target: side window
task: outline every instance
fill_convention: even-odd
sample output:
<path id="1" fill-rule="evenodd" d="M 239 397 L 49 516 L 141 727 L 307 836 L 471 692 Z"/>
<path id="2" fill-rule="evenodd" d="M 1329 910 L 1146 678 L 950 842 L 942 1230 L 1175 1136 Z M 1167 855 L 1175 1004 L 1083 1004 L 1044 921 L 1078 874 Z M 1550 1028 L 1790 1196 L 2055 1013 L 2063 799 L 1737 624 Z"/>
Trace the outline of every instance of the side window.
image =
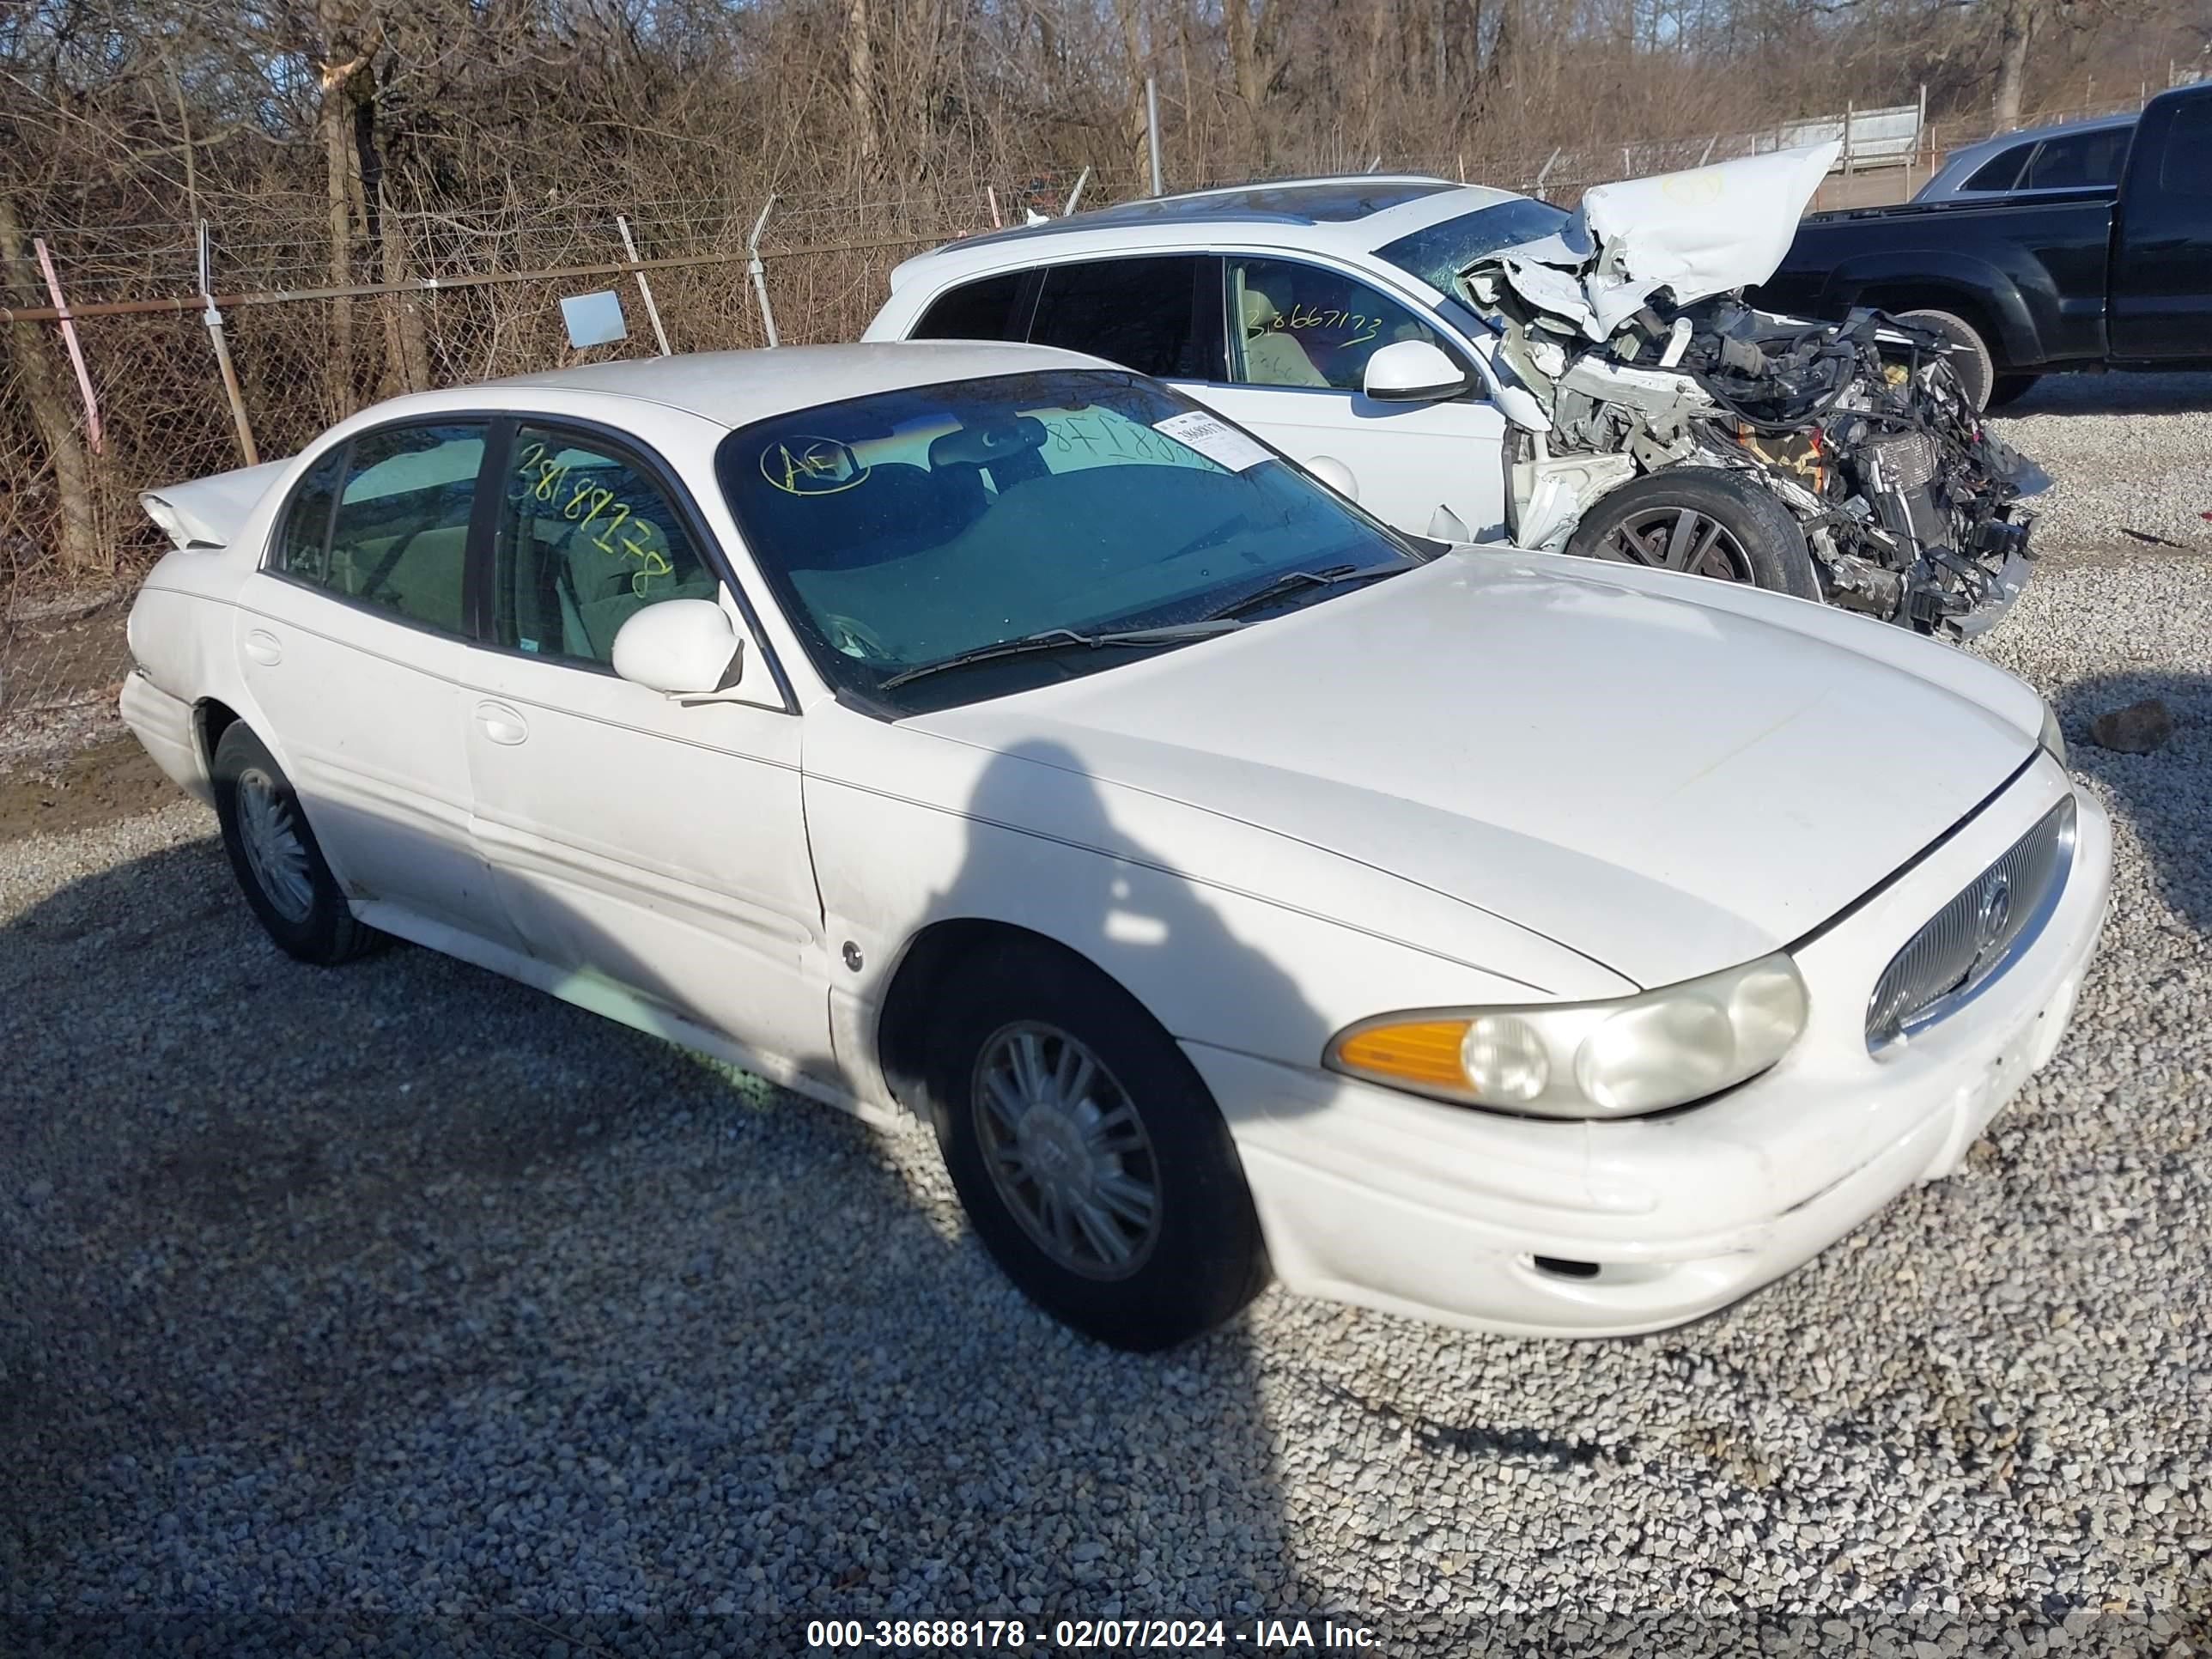
<path id="1" fill-rule="evenodd" d="M 2074 135 L 2045 142 L 2035 155 L 2024 181 L 2027 189 L 2054 189 L 2117 185 L 2125 157 L 2131 130 L 2123 129 Z"/>
<path id="2" fill-rule="evenodd" d="M 478 421 L 383 428 L 356 438 L 348 448 L 343 486 L 336 509 L 321 584 L 333 592 L 378 606 L 414 623 L 458 634 L 465 631 L 465 569 L 471 510 L 485 446 L 486 425 Z"/>
<path id="3" fill-rule="evenodd" d="M 515 434 L 494 543 L 494 639 L 501 647 L 585 663 L 610 665 L 615 635 L 628 618 L 651 604 L 676 598 L 714 599 L 720 584 L 669 499 L 642 466 L 598 438 L 525 423 Z"/>
<path id="4" fill-rule="evenodd" d="M 319 584 L 323 580 L 334 506 L 346 457 L 346 446 L 339 445 L 318 461 L 303 477 L 286 508 L 281 533 L 270 567 L 279 574 Z"/>
<path id="5" fill-rule="evenodd" d="M 1229 260 L 1231 317 L 1239 324 L 1232 355 L 1233 380 L 1254 386 L 1327 387 L 1358 391 L 1369 358 L 1381 347 L 1406 339 L 1426 340 L 1449 351 L 1437 334 L 1408 307 L 1346 274 L 1299 263 L 1255 258 Z"/>
<path id="6" fill-rule="evenodd" d="M 939 296 L 924 313 L 909 337 L 917 339 L 1021 340 L 1025 319 L 1017 319 L 1014 313 L 1025 272 L 1015 271 L 961 285 Z"/>
<path id="7" fill-rule="evenodd" d="M 2016 187 L 2024 165 L 2035 147 L 2032 143 L 2014 147 L 2001 152 L 1975 172 L 1960 189 L 1970 191 L 1991 191 L 2009 190 Z"/>
<path id="8" fill-rule="evenodd" d="M 2212 168 L 2205 159 L 2212 154 L 2212 96 L 2203 96 L 2184 103 L 2176 112 L 2167 129 L 2164 155 L 2160 167 L 2160 184 L 2162 192 L 2184 196 L 2212 196 Z"/>
<path id="9" fill-rule="evenodd" d="M 1144 374 L 1163 378 L 1212 379 L 1218 374 L 1218 365 L 1209 365 L 1196 300 L 1202 273 L 1212 262 L 1192 255 L 1093 261 L 1046 268 L 1028 338 L 1032 343 L 1088 353 Z"/>

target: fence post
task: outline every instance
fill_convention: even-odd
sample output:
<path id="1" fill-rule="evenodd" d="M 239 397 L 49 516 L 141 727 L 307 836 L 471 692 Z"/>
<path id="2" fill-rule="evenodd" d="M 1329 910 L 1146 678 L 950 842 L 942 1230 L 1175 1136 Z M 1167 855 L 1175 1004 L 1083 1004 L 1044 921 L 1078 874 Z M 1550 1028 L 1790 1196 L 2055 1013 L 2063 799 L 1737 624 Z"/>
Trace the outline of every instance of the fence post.
<path id="1" fill-rule="evenodd" d="M 1843 131 L 1843 155 L 1844 177 L 1851 178 L 1854 169 L 1853 131 L 1855 100 L 1847 100 Z"/>
<path id="2" fill-rule="evenodd" d="M 80 344 L 75 323 L 65 301 L 46 240 L 34 236 L 32 242 L 49 292 L 86 410 L 88 447 L 94 455 L 103 453 L 104 438 L 95 396 Z"/>
<path id="3" fill-rule="evenodd" d="M 204 305 L 202 319 L 207 329 L 216 356 L 242 458 L 247 466 L 258 465 L 258 449 L 225 335 L 222 318 L 212 295 L 210 227 L 206 220 L 198 220 L 198 272 L 200 294 Z"/>
<path id="4" fill-rule="evenodd" d="M 666 356 L 672 353 L 648 278 L 641 269 L 634 274 L 659 345 L 660 355 Z M 617 224 L 621 240 L 627 258 L 635 264 L 639 258 L 625 215 L 617 215 Z"/>
<path id="5" fill-rule="evenodd" d="M 1151 194 L 1156 198 L 1164 194 L 1159 141 L 1159 128 L 1156 78 L 1147 76 L 1146 86 L 1148 158 L 1150 166 Z"/>
<path id="6" fill-rule="evenodd" d="M 1556 146 L 1539 172 L 1530 189 L 1531 196 L 1540 198 L 1547 178 L 1562 154 L 1561 148 Z"/>
<path id="7" fill-rule="evenodd" d="M 750 234 L 747 246 L 750 274 L 763 316 L 768 348 L 775 348 L 780 343 L 764 277 L 764 266 L 758 252 L 759 239 L 779 195 L 772 191 Z"/>

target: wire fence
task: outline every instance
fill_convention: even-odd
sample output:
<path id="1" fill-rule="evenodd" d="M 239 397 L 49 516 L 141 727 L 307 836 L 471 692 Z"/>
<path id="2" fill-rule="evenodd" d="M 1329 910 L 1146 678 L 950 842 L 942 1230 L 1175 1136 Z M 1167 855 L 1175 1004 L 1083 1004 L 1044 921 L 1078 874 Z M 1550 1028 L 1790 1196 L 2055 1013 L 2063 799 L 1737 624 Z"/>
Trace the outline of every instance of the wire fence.
<path id="1" fill-rule="evenodd" d="M 185 203 L 178 220 L 38 228 L 19 254 L 1 251 L 0 408 L 0 769 L 49 763 L 113 728 L 114 696 L 129 661 L 122 631 L 126 594 L 167 544 L 136 505 L 141 490 L 294 453 L 351 409 L 418 386 L 459 384 L 657 349 L 637 284 L 647 281 L 671 348 L 679 353 L 769 343 L 750 266 L 756 249 L 778 337 L 785 343 L 856 338 L 878 306 L 898 260 L 947 240 L 1064 209 L 1089 170 L 1047 170 L 849 200 L 574 198 L 445 210 L 386 204 L 334 259 L 327 199 L 301 191 Z M 1442 154 L 1387 158 L 1326 150 L 1284 159 L 1283 172 L 1358 173 L 1392 164 L 1572 204 L 1588 185 L 1771 149 L 1772 133 L 1745 133 L 1540 155 Z M 1815 207 L 1904 199 L 1949 148 L 1989 134 L 1987 123 L 1928 127 L 1900 166 L 1828 181 Z M 628 341 L 579 351 L 567 343 L 557 301 L 593 286 L 617 289 L 631 325 Z M 206 326 L 209 294 L 220 309 L 220 331 Z M 1237 180 L 1177 179 L 1184 188 Z"/>

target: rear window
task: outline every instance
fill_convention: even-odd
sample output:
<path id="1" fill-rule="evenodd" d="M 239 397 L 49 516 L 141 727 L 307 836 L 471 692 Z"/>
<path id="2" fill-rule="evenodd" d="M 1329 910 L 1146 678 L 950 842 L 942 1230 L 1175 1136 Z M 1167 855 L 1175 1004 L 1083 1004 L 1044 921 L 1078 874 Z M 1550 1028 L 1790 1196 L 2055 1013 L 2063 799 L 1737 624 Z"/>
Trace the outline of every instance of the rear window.
<path id="1" fill-rule="evenodd" d="M 2038 150 L 2026 173 L 2027 189 L 2075 188 L 2118 185 L 2127 155 L 2132 128 L 2122 127 L 2101 131 L 2077 134 L 2045 141 Z"/>
<path id="2" fill-rule="evenodd" d="M 1195 299 L 1202 271 L 1214 269 L 1212 261 L 1191 255 L 1099 260 L 1046 268 L 1029 335 L 1030 343 L 1085 353 L 1157 378 L 1218 379 L 1218 364 L 1210 364 Z M 1219 305 L 1218 279 L 1211 287 L 1216 309 Z"/>

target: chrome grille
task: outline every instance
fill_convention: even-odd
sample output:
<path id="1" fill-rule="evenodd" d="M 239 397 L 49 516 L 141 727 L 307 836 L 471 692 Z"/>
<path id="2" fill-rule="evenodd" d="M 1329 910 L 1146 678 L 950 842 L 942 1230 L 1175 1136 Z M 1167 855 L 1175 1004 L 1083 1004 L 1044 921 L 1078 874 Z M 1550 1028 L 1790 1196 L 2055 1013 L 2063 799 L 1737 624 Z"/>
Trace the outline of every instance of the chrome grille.
<path id="1" fill-rule="evenodd" d="M 1866 1031 L 1869 1048 L 1875 1050 L 1944 1017 L 2002 970 L 2038 933 L 2057 906 L 2070 866 L 2076 818 L 2071 796 L 2061 802 L 1920 929 L 1893 957 L 1879 978 L 1868 1006 Z"/>

